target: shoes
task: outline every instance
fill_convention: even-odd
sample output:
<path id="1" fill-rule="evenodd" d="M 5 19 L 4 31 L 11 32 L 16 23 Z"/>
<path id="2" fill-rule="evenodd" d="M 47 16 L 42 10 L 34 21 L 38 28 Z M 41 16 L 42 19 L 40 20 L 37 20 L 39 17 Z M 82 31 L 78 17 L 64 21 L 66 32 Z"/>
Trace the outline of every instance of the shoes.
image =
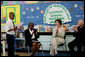
<path id="1" fill-rule="evenodd" d="M 18 55 L 13 55 L 16 56 L 20 56 Z"/>

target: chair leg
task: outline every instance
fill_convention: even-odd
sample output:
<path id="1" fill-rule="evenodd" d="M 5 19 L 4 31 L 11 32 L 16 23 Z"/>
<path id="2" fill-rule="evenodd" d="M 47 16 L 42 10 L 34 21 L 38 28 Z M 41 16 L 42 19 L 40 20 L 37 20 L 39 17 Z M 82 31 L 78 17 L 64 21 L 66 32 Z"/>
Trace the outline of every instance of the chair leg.
<path id="1" fill-rule="evenodd" d="M 44 57 L 43 47 L 44 46 L 41 46 L 42 50 L 42 53 Z M 38 54 L 39 56 L 39 51 Z"/>
<path id="2" fill-rule="evenodd" d="M 65 41 L 65 46 L 67 52 L 67 48 L 66 43 Z"/>
<path id="3" fill-rule="evenodd" d="M 26 49 L 28 52 L 29 55 L 29 47 L 26 47 L 25 52 L 25 57 L 26 55 Z"/>
<path id="4" fill-rule="evenodd" d="M 28 54 L 29 52 L 29 47 L 27 47 L 28 49 Z"/>
<path id="5" fill-rule="evenodd" d="M 41 46 L 42 50 L 42 54 L 44 57 L 43 46 Z"/>
<path id="6" fill-rule="evenodd" d="M 39 57 L 39 49 L 37 53 L 38 55 Z"/>
<path id="7" fill-rule="evenodd" d="M 27 47 L 25 50 L 25 57 L 26 55 L 26 51 Z"/>
<path id="8" fill-rule="evenodd" d="M 66 46 L 63 46 L 63 52 L 65 50 L 64 47 Z M 62 56 L 64 56 L 63 53 Z"/>
<path id="9" fill-rule="evenodd" d="M 43 47 L 42 45 L 42 53 L 44 57 Z"/>

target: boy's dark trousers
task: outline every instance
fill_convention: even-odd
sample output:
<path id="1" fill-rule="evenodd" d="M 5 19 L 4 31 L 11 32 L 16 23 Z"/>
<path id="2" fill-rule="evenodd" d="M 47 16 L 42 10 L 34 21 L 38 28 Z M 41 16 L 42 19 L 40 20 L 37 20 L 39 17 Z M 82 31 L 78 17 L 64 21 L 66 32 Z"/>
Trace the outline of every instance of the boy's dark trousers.
<path id="1" fill-rule="evenodd" d="M 8 46 L 8 56 L 14 56 L 14 35 L 6 34 Z"/>

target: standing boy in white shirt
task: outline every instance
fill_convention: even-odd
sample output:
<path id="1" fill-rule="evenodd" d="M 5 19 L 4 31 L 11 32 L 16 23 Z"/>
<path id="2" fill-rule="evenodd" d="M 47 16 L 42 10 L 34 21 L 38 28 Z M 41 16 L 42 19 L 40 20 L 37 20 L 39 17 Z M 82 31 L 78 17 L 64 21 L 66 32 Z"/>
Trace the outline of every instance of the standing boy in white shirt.
<path id="1" fill-rule="evenodd" d="M 6 22 L 6 35 L 8 46 L 8 56 L 14 56 L 14 37 L 15 31 L 17 28 L 17 26 L 16 28 L 13 21 L 14 17 L 14 13 L 12 12 L 10 12 L 9 15 L 10 19 Z"/>

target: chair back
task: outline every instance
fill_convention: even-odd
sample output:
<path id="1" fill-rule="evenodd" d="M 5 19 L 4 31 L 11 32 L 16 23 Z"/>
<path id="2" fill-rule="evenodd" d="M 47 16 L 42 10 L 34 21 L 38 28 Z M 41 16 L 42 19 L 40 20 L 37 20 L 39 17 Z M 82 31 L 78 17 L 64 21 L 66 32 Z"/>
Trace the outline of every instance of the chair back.
<path id="1" fill-rule="evenodd" d="M 65 31 L 64 39 L 66 39 L 66 33 Z"/>

